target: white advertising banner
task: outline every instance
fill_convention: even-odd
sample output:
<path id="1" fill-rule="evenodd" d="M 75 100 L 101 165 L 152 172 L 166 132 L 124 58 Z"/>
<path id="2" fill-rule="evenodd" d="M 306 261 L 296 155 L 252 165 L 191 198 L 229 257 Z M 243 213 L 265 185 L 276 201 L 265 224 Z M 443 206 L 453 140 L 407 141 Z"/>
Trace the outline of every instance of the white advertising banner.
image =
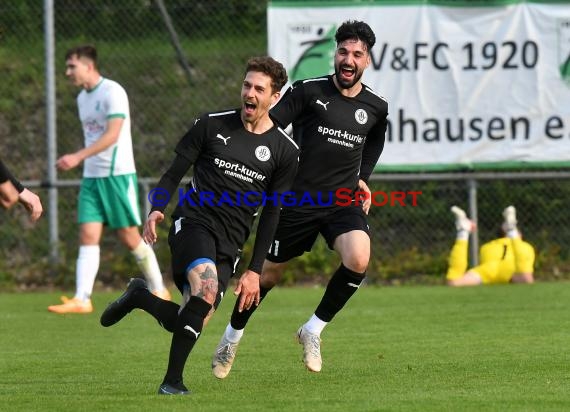
<path id="1" fill-rule="evenodd" d="M 521 167 L 570 167 L 570 2 L 554 1 L 481 0 L 465 1 L 460 0 L 420 1 L 401 0 L 368 2 L 271 2 L 268 9 L 269 54 L 286 65 L 291 81 L 332 73 L 335 47 L 334 32 L 344 20 L 361 20 L 367 22 L 375 33 L 377 41 L 371 52 L 372 61 L 362 81 L 388 100 L 389 106 L 389 123 L 384 150 L 376 171 L 416 171 Z"/>

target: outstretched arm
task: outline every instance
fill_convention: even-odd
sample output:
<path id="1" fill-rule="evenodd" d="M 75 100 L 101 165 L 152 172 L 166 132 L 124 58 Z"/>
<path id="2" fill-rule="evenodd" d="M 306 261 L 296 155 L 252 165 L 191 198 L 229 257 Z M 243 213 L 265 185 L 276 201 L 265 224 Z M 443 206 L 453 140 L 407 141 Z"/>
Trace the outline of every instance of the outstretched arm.
<path id="1" fill-rule="evenodd" d="M 363 149 L 360 170 L 360 179 L 367 183 L 370 176 L 374 170 L 375 167 L 383 150 L 385 141 L 385 135 L 387 127 L 387 120 L 385 119 L 378 122 L 368 133 Z"/>
<path id="2" fill-rule="evenodd" d="M 262 211 L 258 224 L 252 259 L 248 268 L 242 275 L 239 280 L 234 292 L 236 296 L 240 296 L 238 309 L 240 312 L 244 309 L 249 309 L 253 304 L 258 305 L 260 302 L 260 292 L 259 281 L 264 259 L 266 255 L 274 235 L 277 224 L 279 219 L 280 209 L 278 205 L 271 205 L 267 204 Z"/>
<path id="3" fill-rule="evenodd" d="M 263 263 L 267 254 L 277 227 L 281 208 L 281 204 L 278 200 L 277 202 L 268 202 L 263 208 L 258 224 L 252 258 L 247 270 L 241 277 L 236 288 L 234 293 L 240 296 L 238 310 L 249 309 L 254 304 L 259 306 L 260 300 L 260 290 L 259 279 L 262 272 Z M 298 166 L 298 147 L 293 143 L 295 150 L 292 146 L 290 151 L 280 162 L 281 166 L 276 170 L 271 183 L 268 188 L 268 193 L 274 193 L 277 199 L 282 199 L 283 193 L 290 189 L 295 177 Z"/>

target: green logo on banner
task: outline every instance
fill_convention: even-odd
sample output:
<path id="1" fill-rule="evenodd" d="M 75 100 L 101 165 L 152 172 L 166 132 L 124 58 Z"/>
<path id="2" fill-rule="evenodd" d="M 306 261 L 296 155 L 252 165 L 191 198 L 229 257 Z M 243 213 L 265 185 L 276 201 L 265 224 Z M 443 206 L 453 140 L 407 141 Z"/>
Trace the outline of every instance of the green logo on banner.
<path id="1" fill-rule="evenodd" d="M 333 58 L 335 50 L 335 44 L 334 35 L 336 31 L 336 25 L 332 24 L 302 24 L 289 26 L 289 62 L 295 62 L 289 72 L 289 77 L 291 82 L 302 79 L 310 78 L 332 73 L 333 69 Z"/>
<path id="2" fill-rule="evenodd" d="M 558 28 L 558 49 L 559 71 L 563 80 L 570 86 L 570 20 L 560 20 Z"/>

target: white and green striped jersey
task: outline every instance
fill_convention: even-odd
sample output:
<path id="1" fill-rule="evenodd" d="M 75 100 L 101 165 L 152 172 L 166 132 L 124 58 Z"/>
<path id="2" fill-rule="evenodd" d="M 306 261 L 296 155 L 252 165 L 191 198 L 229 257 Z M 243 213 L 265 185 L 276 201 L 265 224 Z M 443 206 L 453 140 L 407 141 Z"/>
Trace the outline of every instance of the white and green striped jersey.
<path id="1" fill-rule="evenodd" d="M 109 119 L 120 117 L 124 120 L 117 142 L 100 153 L 85 159 L 83 177 L 107 177 L 135 173 L 136 171 L 132 146 L 131 123 L 128 96 L 123 87 L 113 80 L 102 78 L 96 87 L 90 90 L 82 90 L 77 98 L 79 114 L 84 134 L 85 147 L 90 146 L 104 134 Z"/>

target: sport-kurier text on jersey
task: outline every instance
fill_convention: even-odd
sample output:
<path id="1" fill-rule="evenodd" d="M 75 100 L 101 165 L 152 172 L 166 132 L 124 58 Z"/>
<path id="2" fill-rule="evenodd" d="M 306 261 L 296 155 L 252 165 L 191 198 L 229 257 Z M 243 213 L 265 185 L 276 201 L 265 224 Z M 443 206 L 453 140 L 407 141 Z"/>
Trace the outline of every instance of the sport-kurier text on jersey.
<path id="1" fill-rule="evenodd" d="M 325 193 L 334 191 L 339 188 L 356 189 L 359 178 L 367 181 L 375 166 L 384 144 L 387 122 L 388 106 L 385 100 L 363 84 L 360 93 L 354 97 L 344 97 L 334 85 L 332 75 L 294 82 L 279 102 L 270 112 L 271 117 L 283 127 L 293 123 L 293 137 L 301 149 L 298 172 L 292 188 L 299 198 L 305 191 L 315 196 L 317 192 Z"/>
<path id="2" fill-rule="evenodd" d="M 275 126 L 262 134 L 251 133 L 244 128 L 239 109 L 207 114 L 200 117 L 177 145 L 175 150 L 177 154 L 186 157 L 194 166 L 194 173 L 191 181 L 186 190 L 187 197 L 180 202 L 173 213 L 174 217 L 186 217 L 200 221 L 220 236 L 226 236 L 228 240 L 241 247 L 248 237 L 256 213 L 259 207 L 260 195 L 277 196 L 288 190 L 297 169 L 298 147 L 288 135 L 280 128 Z"/>

